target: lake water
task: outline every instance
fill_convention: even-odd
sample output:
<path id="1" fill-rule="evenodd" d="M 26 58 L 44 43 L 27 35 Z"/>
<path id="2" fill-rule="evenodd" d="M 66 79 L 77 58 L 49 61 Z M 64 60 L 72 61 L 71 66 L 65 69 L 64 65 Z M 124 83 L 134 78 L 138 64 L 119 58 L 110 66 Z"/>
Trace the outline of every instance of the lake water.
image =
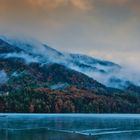
<path id="1" fill-rule="evenodd" d="M 66 114 L 14 114 L 0 114 L 0 140 L 140 140 L 140 115 L 126 114 L 125 115 L 121 114 Z"/>

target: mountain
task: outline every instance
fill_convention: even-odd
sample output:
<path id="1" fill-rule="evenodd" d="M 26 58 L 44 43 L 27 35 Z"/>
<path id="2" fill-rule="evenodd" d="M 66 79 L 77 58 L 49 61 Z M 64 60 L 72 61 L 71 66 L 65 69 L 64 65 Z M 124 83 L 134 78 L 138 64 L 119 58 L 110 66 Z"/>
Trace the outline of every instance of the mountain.
<path id="1" fill-rule="evenodd" d="M 11 52 L 7 52 L 8 53 L 4 56 L 8 58 L 15 57 L 24 59 L 27 63 L 36 62 L 44 64 L 49 63 L 55 63 L 63 65 L 69 68 L 82 73 L 104 84 L 104 85 L 113 87 L 110 83 L 110 79 L 114 78 L 116 78 L 112 76 L 119 72 L 118 71 L 122 68 L 117 64 L 113 63 L 109 61 L 106 61 L 93 58 L 85 55 L 77 54 L 71 54 L 60 52 L 54 49 L 35 40 L 31 39 L 32 40 L 27 39 L 23 40 L 24 39 L 16 39 L 1 36 L 1 42 L 2 40 L 9 44 L 8 48 L 12 48 L 15 50 L 8 50 Z M 4 46 L 5 51 L 6 53 L 6 48 Z M 12 47 L 9 46 L 14 46 Z M 5 54 L 0 54 L 3 55 Z"/>
<path id="2" fill-rule="evenodd" d="M 84 55 L 80 54 L 73 54 L 62 52 L 52 48 L 47 45 L 33 39 L 18 39 L 1 36 L 0 39 L 0 106 L 0 112 L 43 112 L 44 110 L 48 110 L 44 112 L 72 112 L 72 110 L 79 112 L 126 112 L 139 112 L 138 108 L 139 104 L 139 100 L 140 87 L 127 79 L 123 78 L 118 74 L 122 71 L 122 66 L 109 61 L 101 60 Z M 42 106 L 43 110 L 34 108 L 38 108 L 38 101 Z M 78 107 L 79 104 L 84 106 L 84 109 Z M 129 105 L 131 109 L 126 109 Z M 26 109 L 26 103 L 29 106 Z M 42 103 L 46 104 L 45 105 L 45 109 Z M 20 102 L 22 103 L 22 107 L 20 106 Z M 34 111 L 30 111 L 32 107 Z M 70 105 L 71 109 L 68 109 Z M 114 107 L 110 109 L 112 105 Z M 67 101 L 65 104 L 65 100 Z"/>
<path id="3" fill-rule="evenodd" d="M 0 58 L 3 59 L 15 59 L 17 58 L 21 60 L 25 61 L 26 64 L 37 63 L 44 65 L 53 64 L 59 64 L 64 66 L 72 70 L 82 73 L 104 85 L 108 87 L 121 89 L 125 89 L 129 87 L 129 83 L 131 83 L 135 85 L 137 83 L 134 83 L 127 78 L 129 76 L 124 76 L 126 72 L 124 71 L 123 67 L 115 63 L 109 61 L 101 60 L 95 58 L 80 54 L 73 54 L 61 52 L 48 46 L 48 45 L 42 43 L 36 40 L 32 39 L 17 39 L 5 36 L 0 36 Z"/>
<path id="4" fill-rule="evenodd" d="M 30 45 L 32 44 L 24 44 L 23 47 L 17 45 L 21 44 L 23 43 L 17 43 L 17 41 L 13 43 L 9 44 L 11 43 L 9 41 L 5 42 L 5 41 L 1 39 L 0 42 L 0 69 L 5 73 L 7 81 L 5 82 L 7 83 L 15 89 L 21 88 L 27 86 L 27 85 L 32 87 L 33 86 L 51 86 L 54 84 L 65 83 L 68 85 L 78 86 L 81 88 L 89 89 L 93 89 L 95 88 L 101 90 L 106 88 L 106 87 L 89 77 L 68 67 L 66 67 L 66 63 L 68 63 L 72 60 L 70 60 L 63 54 L 45 45 L 42 45 L 42 47 L 45 51 L 46 52 L 43 56 L 41 51 L 37 51 L 38 48 L 33 48 L 34 47 Z M 29 48 L 29 52 L 27 48 L 31 46 L 32 48 Z M 58 59 L 62 59 L 62 61 L 58 61 Z M 54 60 L 50 59 L 53 57 Z M 66 60 L 63 59 L 66 58 Z"/>

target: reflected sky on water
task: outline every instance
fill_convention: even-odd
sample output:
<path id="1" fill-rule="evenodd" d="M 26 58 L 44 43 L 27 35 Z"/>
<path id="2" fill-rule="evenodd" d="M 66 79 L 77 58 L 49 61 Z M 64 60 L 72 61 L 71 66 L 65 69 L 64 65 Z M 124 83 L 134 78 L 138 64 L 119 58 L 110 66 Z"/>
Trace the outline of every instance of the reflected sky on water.
<path id="1" fill-rule="evenodd" d="M 139 140 L 140 138 L 140 115 L 128 114 L 122 115 L 124 114 L 0 114 L 0 138 L 3 140 L 58 140 L 78 140 L 76 139 L 85 140 L 91 140 L 89 139 L 96 140 L 130 140 Z"/>

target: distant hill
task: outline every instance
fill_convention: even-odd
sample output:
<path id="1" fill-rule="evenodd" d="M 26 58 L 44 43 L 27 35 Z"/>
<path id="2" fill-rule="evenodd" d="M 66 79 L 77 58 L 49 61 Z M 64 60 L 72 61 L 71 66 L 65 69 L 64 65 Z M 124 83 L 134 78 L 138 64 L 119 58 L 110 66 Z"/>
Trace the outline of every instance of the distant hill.
<path id="1" fill-rule="evenodd" d="M 37 41 L 28 39 L 26 40 L 20 40 L 2 36 L 0 38 L 0 112 L 132 112 L 136 113 L 140 111 L 140 94 L 140 87 L 132 82 L 126 79 L 122 79 L 116 74 L 121 71 L 122 67 L 119 65 L 109 61 L 101 60 L 90 57 L 85 55 L 77 54 L 71 54 L 57 51 L 57 50 L 52 48 Z"/>

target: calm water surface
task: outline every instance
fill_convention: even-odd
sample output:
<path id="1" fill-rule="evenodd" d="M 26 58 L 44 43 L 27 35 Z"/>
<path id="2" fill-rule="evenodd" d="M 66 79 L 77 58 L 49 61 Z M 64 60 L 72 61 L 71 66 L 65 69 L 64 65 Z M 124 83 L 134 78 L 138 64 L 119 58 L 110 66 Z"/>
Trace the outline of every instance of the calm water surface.
<path id="1" fill-rule="evenodd" d="M 125 115 L 121 114 L 66 114 L 14 114 L 0 114 L 0 140 L 140 140 L 140 115 L 126 114 Z"/>

